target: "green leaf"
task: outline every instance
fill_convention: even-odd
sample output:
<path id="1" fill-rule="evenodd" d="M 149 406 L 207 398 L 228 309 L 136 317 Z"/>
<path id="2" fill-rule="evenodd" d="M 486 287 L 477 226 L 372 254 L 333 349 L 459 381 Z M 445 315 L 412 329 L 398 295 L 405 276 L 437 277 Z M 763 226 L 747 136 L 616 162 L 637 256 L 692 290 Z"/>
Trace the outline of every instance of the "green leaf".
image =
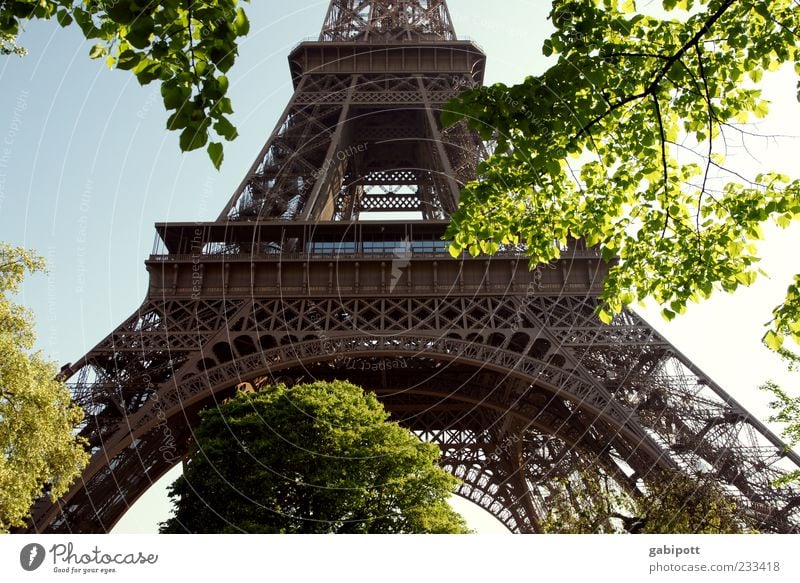
<path id="1" fill-rule="evenodd" d="M 64 9 L 60 9 L 56 14 L 56 19 L 60 26 L 65 27 L 71 24 L 73 20 L 72 16 Z"/>
<path id="2" fill-rule="evenodd" d="M 120 24 L 129 24 L 133 22 L 137 15 L 132 2 L 117 0 L 112 0 L 105 3 L 105 8 L 107 16 L 113 21 Z"/>
<path id="3" fill-rule="evenodd" d="M 443 127 L 446 128 L 453 126 L 461 120 L 463 116 L 457 109 L 453 102 L 449 102 L 440 113 L 440 120 Z"/>
<path id="4" fill-rule="evenodd" d="M 769 348 L 774 351 L 780 350 L 784 342 L 784 338 L 781 334 L 777 334 L 771 330 L 767 332 L 763 338 L 763 343 Z"/>
<path id="5" fill-rule="evenodd" d="M 182 151 L 187 152 L 203 147 L 208 142 L 208 132 L 205 125 L 201 124 L 190 124 L 181 132 L 179 143 Z"/>
<path id="6" fill-rule="evenodd" d="M 95 38 L 99 31 L 95 26 L 88 12 L 79 8 L 74 8 L 72 14 L 76 22 L 81 29 L 86 39 Z"/>
<path id="7" fill-rule="evenodd" d="M 759 68 L 753 68 L 748 71 L 749 76 L 753 82 L 758 83 L 762 80 L 763 74 L 763 70 Z"/>
<path id="8" fill-rule="evenodd" d="M 776 223 L 779 227 L 784 229 L 789 227 L 793 221 L 792 222 L 792 217 L 785 215 L 779 215 L 776 219 Z"/>
<path id="9" fill-rule="evenodd" d="M 96 59 L 104 56 L 107 52 L 106 46 L 102 44 L 95 44 L 90 50 L 89 55 L 91 59 Z"/>
<path id="10" fill-rule="evenodd" d="M 137 66 L 141 59 L 141 54 L 131 50 L 126 50 L 119 55 L 116 64 L 117 68 L 123 70 L 130 70 Z"/>
<path id="11" fill-rule="evenodd" d="M 227 52 L 221 53 L 221 57 L 215 59 L 214 61 L 220 71 L 227 72 L 232 67 L 235 62 L 236 54 L 232 51 L 225 51 Z M 197 63 L 198 67 L 202 64 L 205 65 L 205 63 L 201 61 L 202 62 Z"/>
<path id="12" fill-rule="evenodd" d="M 159 78 L 163 70 L 161 63 L 142 59 L 134 69 L 137 79 L 141 85 L 145 85 Z"/>
<path id="13" fill-rule="evenodd" d="M 238 132 L 236 128 L 224 117 L 220 117 L 214 126 L 215 131 L 221 136 L 230 141 L 238 137 Z"/>
<path id="14" fill-rule="evenodd" d="M 248 34 L 250 29 L 250 24 L 248 19 L 243 9 L 238 7 L 235 18 L 232 24 L 232 28 L 234 32 L 237 36 L 243 36 Z"/>
<path id="15" fill-rule="evenodd" d="M 484 241 L 482 247 L 484 252 L 488 255 L 493 255 L 497 253 L 499 249 L 499 244 L 493 241 Z"/>
<path id="16" fill-rule="evenodd" d="M 130 32 L 127 34 L 126 39 L 133 47 L 140 49 L 145 49 L 150 46 L 153 29 L 153 21 L 148 19 L 138 19 L 134 24 Z M 150 23 L 149 27 L 144 24 L 138 24 L 141 23 Z"/>
<path id="17" fill-rule="evenodd" d="M 224 158 L 223 146 L 221 143 L 213 142 L 208 145 L 207 151 L 210 158 L 216 169 L 219 170 Z"/>
<path id="18" fill-rule="evenodd" d="M 233 114 L 234 112 L 231 103 L 231 99 L 224 97 L 218 101 L 214 109 L 222 114 Z"/>
<path id="19" fill-rule="evenodd" d="M 174 82 L 167 82 L 162 84 L 161 91 L 165 108 L 169 110 L 177 109 L 185 105 L 191 94 L 191 90 L 187 87 L 182 85 L 178 85 Z"/>
<path id="20" fill-rule="evenodd" d="M 168 118 L 166 126 L 168 130 L 174 130 L 186 128 L 191 120 L 190 109 L 188 105 L 181 107 L 173 114 Z"/>
<path id="21" fill-rule="evenodd" d="M 229 80 L 226 76 L 222 75 L 217 78 L 217 83 L 219 90 L 222 94 L 226 93 L 229 87 Z"/>

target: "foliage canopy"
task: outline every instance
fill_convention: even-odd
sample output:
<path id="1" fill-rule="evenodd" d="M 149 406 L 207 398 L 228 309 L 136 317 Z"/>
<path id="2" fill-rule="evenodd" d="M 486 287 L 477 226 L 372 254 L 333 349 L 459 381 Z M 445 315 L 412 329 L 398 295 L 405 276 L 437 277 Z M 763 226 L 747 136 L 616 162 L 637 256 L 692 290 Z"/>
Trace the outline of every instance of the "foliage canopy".
<path id="1" fill-rule="evenodd" d="M 533 264 L 553 261 L 576 238 L 598 247 L 611 266 L 598 316 L 607 323 L 628 304 L 651 297 L 662 305 L 667 320 L 684 311 L 688 302 L 708 298 L 716 288 L 730 292 L 754 282 L 759 273 L 757 247 L 765 222 L 786 227 L 800 218 L 800 180 L 768 171 L 748 178 L 725 166 L 725 135 L 748 132 L 747 122 L 766 116 L 770 108 L 757 86 L 764 74 L 792 63 L 800 73 L 797 33 L 800 28 L 800 11 L 792 0 L 753 2 L 733 0 L 662 0 L 663 15 L 639 13 L 633 0 L 555 0 L 550 17 L 557 30 L 544 44 L 544 54 L 557 56 L 557 62 L 544 73 L 511 87 L 501 84 L 467 91 L 449 105 L 443 119 L 448 125 L 464 119 L 487 140 L 497 140 L 492 156 L 479 166 L 479 179 L 467 185 L 448 233 L 452 253 L 494 253 L 503 245 L 523 245 Z M 764 342 L 775 350 L 789 337 L 800 342 L 800 274 L 775 312 Z"/>
<path id="2" fill-rule="evenodd" d="M 654 473 L 647 482 L 644 495 L 636 496 L 623 490 L 606 476 L 591 470 L 584 470 L 580 475 L 564 478 L 552 484 L 548 505 L 549 514 L 543 525 L 544 532 L 556 534 L 599 534 L 620 533 L 643 534 L 735 534 L 751 531 L 735 500 L 725 493 L 713 478 L 689 475 L 678 471 L 661 470 Z"/>
<path id="3" fill-rule="evenodd" d="M 772 393 L 773 399 L 769 404 L 774 414 L 768 419 L 772 422 L 783 424 L 782 438 L 786 441 L 786 448 L 790 449 L 800 444 L 800 397 L 792 396 L 788 392 L 772 381 L 768 381 L 759 388 Z M 782 477 L 776 484 L 778 486 L 800 481 L 800 469 L 796 469 Z M 790 359 L 790 370 L 796 371 L 800 360 L 796 355 L 783 353 Z"/>
<path id="4" fill-rule="evenodd" d="M 89 459 L 81 441 L 73 436 L 73 431 L 83 418 L 82 410 L 71 403 L 68 388 L 56 380 L 57 368 L 45 360 L 40 353 L 31 353 L 35 340 L 31 315 L 24 308 L 11 302 L 6 295 L 16 293 L 27 271 L 41 270 L 44 266 L 42 259 L 22 249 L 0 244 L 0 453 L 0 532 L 6 532 L 12 527 L 23 526 L 33 501 L 45 491 L 55 500 L 67 491 Z"/>
<path id="5" fill-rule="evenodd" d="M 440 450 L 434 445 L 422 442 L 409 431 L 392 422 L 376 397 L 349 383 L 338 381 L 330 383 L 320 382 L 287 388 L 283 385 L 267 387 L 251 394 L 241 393 L 226 403 L 203 412 L 201 424 L 195 433 L 196 449 L 183 474 L 169 489 L 174 506 L 174 516 L 162 525 L 161 532 L 244 533 L 467 533 L 465 522 L 446 503 L 458 481 L 436 465 Z"/>

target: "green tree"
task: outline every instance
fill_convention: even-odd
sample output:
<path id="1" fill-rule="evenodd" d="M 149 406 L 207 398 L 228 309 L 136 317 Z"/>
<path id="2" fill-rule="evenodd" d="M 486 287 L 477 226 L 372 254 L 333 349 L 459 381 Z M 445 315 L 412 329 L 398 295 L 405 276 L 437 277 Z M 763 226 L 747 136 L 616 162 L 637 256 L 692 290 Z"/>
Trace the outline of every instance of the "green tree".
<path id="1" fill-rule="evenodd" d="M 726 493 L 712 476 L 693 476 L 674 471 L 660 473 L 648 483 L 646 496 L 636 505 L 636 520 L 631 524 L 635 532 L 646 534 L 668 533 L 675 534 L 733 534 L 752 532 L 747 519 L 742 513 L 736 501 Z"/>
<path id="2" fill-rule="evenodd" d="M 545 500 L 545 509 L 547 513 L 541 525 L 542 532 L 548 534 L 610 534 L 626 532 L 626 527 L 632 519 L 635 503 L 629 492 L 624 491 L 606 475 L 588 468 L 569 475 L 553 479 L 547 486 L 549 493 Z"/>
<path id="3" fill-rule="evenodd" d="M 796 447 L 800 441 L 800 397 L 793 396 L 773 381 L 768 381 L 759 388 L 772 394 L 773 399 L 769 404 L 774 413 L 770 418 L 771 422 L 783 424 L 782 438 L 786 441 L 786 449 Z M 781 477 L 775 485 L 780 486 L 800 481 L 800 470 L 794 470 Z M 800 363 L 800 359 L 797 355 L 784 351 L 780 351 L 787 361 L 791 372 L 797 372 Z"/>
<path id="4" fill-rule="evenodd" d="M 163 533 L 466 533 L 465 521 L 446 504 L 458 481 L 436 465 L 440 453 L 435 445 L 422 442 L 409 431 L 392 422 L 376 397 L 349 383 L 338 381 L 330 383 L 318 382 L 288 388 L 283 385 L 267 387 L 256 393 L 242 393 L 216 408 L 205 410 L 195 435 L 196 449 L 180 478 L 169 488 L 175 515 L 160 526 Z"/>
<path id="5" fill-rule="evenodd" d="M 87 39 L 99 41 L 90 50 L 90 58 L 104 59 L 108 67 L 132 72 L 142 85 L 160 80 L 164 106 L 171 114 L 167 122 L 167 129 L 180 132 L 180 147 L 183 152 L 205 147 L 217 169 L 223 160 L 223 140 L 233 140 L 238 134 L 228 117 L 234 111 L 227 96 L 228 80 L 225 74 L 233 65 L 238 53 L 237 39 L 249 32 L 249 20 L 237 0 L 166 0 L 157 2 L 129 0 L 18 0 L 0 3 L 0 54 L 25 54 L 15 43 L 20 29 L 27 20 L 55 18 L 61 26 L 77 25 Z"/>
<path id="6" fill-rule="evenodd" d="M 653 474 L 646 484 L 644 495 L 634 495 L 623 490 L 613 481 L 595 471 L 585 470 L 579 474 L 555 481 L 550 485 L 551 493 L 547 500 L 548 515 L 542 525 L 544 532 L 556 534 L 608 533 L 655 534 L 732 534 L 753 532 L 737 504 L 712 478 L 701 476 L 693 476 L 682 472 L 662 470 Z"/>
<path id="7" fill-rule="evenodd" d="M 800 218 L 800 180 L 769 172 L 748 178 L 725 166 L 724 135 L 747 132 L 746 122 L 766 116 L 770 108 L 757 87 L 764 74 L 791 63 L 800 72 L 797 32 L 800 28 L 800 11 L 793 0 L 754 2 L 742 0 L 663 0 L 661 13 L 637 12 L 634 0 L 554 0 L 550 18 L 557 29 L 544 44 L 544 53 L 558 58 L 548 70 L 514 86 L 498 85 L 470 90 L 452 102 L 443 118 L 447 125 L 464 119 L 487 140 L 497 140 L 493 155 L 479 166 L 480 179 L 467 185 L 448 233 L 452 255 L 494 253 L 503 245 L 523 245 L 533 265 L 554 260 L 576 238 L 598 247 L 610 267 L 598 316 L 607 323 L 628 304 L 651 297 L 662 305 L 667 320 L 719 289 L 729 292 L 753 283 L 759 274 L 757 247 L 765 222 L 786 227 Z M 763 341 L 775 350 L 789 337 L 800 342 L 800 274 L 777 309 Z"/>
<path id="8" fill-rule="evenodd" d="M 12 527 L 23 525 L 33 501 L 43 493 L 49 493 L 53 501 L 66 492 L 89 459 L 81 440 L 75 437 L 73 431 L 83 418 L 83 411 L 71 403 L 68 388 L 56 380 L 57 368 L 38 353 L 31 353 L 35 340 L 31 316 L 24 308 L 11 302 L 6 295 L 16 292 L 26 272 L 41 270 L 44 264 L 42 259 L 22 249 L 0 244 L 0 452 L 0 532 L 6 532 Z"/>

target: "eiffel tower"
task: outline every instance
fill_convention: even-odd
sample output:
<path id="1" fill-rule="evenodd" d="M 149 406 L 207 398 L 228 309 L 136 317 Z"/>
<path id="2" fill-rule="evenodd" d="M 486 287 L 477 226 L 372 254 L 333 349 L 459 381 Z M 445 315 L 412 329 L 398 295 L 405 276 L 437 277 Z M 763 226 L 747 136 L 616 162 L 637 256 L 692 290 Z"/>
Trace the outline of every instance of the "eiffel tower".
<path id="1" fill-rule="evenodd" d="M 462 481 L 459 494 L 486 509 L 513 532 L 538 533 L 548 510 L 548 484 L 589 467 L 602 472 L 628 491 L 636 490 L 655 468 L 702 469 L 736 496 L 759 530 L 796 533 L 800 524 L 800 496 L 796 490 L 773 488 L 772 481 L 800 464 L 800 458 L 636 314 L 626 311 L 606 327 L 593 316 L 607 267 L 595 250 L 577 243 L 564 251 L 562 260 L 530 270 L 520 250 L 508 249 L 490 257 L 452 259 L 442 237 L 463 185 L 474 178 L 487 146 L 463 124 L 443 129 L 438 113 L 462 88 L 482 85 L 486 56 L 475 43 L 457 39 L 445 0 L 332 0 L 318 40 L 299 44 L 288 56 L 295 93 L 249 172 L 215 222 L 156 224 L 157 246 L 147 262 L 149 289 L 143 306 L 79 361 L 61 372 L 87 417 L 79 432 L 90 445 L 92 458 L 76 485 L 56 504 L 43 497 L 33 507 L 30 532 L 107 532 L 150 485 L 187 456 L 199 412 L 242 389 L 255 390 L 267 383 L 347 379 L 376 393 L 396 420 L 441 448 L 443 466 Z"/>

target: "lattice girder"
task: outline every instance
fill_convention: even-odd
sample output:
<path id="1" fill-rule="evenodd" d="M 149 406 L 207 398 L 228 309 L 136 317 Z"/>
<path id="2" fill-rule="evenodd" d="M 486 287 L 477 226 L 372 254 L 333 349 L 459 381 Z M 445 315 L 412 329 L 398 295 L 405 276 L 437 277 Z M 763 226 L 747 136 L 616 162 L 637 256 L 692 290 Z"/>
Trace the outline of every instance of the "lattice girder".
<path id="1" fill-rule="evenodd" d="M 441 445 L 446 457 L 461 464 L 469 452 L 474 464 L 474 444 L 466 448 L 455 438 L 468 430 L 484 439 L 496 439 L 502 419 L 511 415 L 518 426 L 561 435 L 575 448 L 581 448 L 598 456 L 606 455 L 606 439 L 615 432 L 597 433 L 597 427 L 604 424 L 596 418 L 587 426 L 587 421 L 571 414 L 569 409 L 561 405 L 562 399 L 540 393 L 541 399 L 532 394 L 529 398 L 519 394 L 522 384 L 511 382 L 508 373 L 497 376 L 478 370 L 448 373 L 446 385 L 451 391 L 440 390 L 444 379 L 430 374 L 430 359 L 424 359 L 416 374 L 403 377 L 409 386 L 377 391 L 400 421 Z M 145 487 L 166 469 L 147 448 L 170 451 L 170 459 L 175 463 L 185 452 L 186 445 L 176 442 L 177 429 L 165 433 L 165 427 L 180 427 L 186 415 L 192 416 L 198 405 L 186 394 L 177 405 L 165 389 L 150 404 L 151 414 L 142 412 L 128 419 L 135 432 L 125 434 L 123 442 L 112 448 L 113 439 L 107 440 L 103 452 L 98 453 L 98 473 L 93 476 L 87 473 L 86 491 L 76 493 L 77 499 L 86 498 L 80 506 L 85 512 L 97 510 L 98 504 L 88 504 L 88 499 L 106 500 L 118 487 L 115 471 L 127 471 L 134 466 L 143 477 L 136 484 Z M 286 363 L 270 366 L 271 377 L 296 378 L 309 374 L 314 378 L 335 378 L 341 371 L 341 366 L 332 366 L 325 374 L 319 365 Z M 367 387 L 375 386 L 377 376 L 386 381 L 386 376 L 373 371 L 371 379 L 363 375 L 369 365 L 363 366 L 346 353 L 339 353 L 346 361 L 345 370 L 360 371 L 362 375 L 351 373 L 351 378 Z M 114 521 L 113 512 L 126 510 L 131 498 L 139 495 L 130 484 L 125 490 L 126 496 L 115 496 L 116 503 L 108 506 L 102 525 Z M 231 383 L 242 379 L 237 374 L 237 378 L 222 382 L 221 389 L 207 391 L 195 401 L 207 403 L 230 393 Z M 425 398 L 445 403 L 462 403 L 461 408 L 448 413 L 429 407 Z M 489 411 L 497 420 L 476 424 L 474 417 L 478 412 L 485 416 Z M 498 455 L 503 446 L 499 444 L 489 448 L 489 455 Z M 102 457 L 107 455 L 113 456 L 110 473 Z M 538 518 L 528 516 L 525 524 L 533 524 Z M 243 371 L 244 365 L 241 360 L 233 368 Z M 141 423 L 149 417 L 155 422 L 147 426 Z M 212 369 L 208 374 L 209 379 L 218 377 Z M 408 357 L 410 363 L 416 360 L 412 352 Z M 507 471 L 504 475 L 513 476 L 519 472 Z M 299 347 L 287 347 L 291 353 Z M 429 384 L 427 388 L 422 386 L 423 380 Z M 637 466 L 633 457 L 628 461 Z M 395 396 L 400 395 L 399 405 Z"/>
<path id="2" fill-rule="evenodd" d="M 440 319 L 438 333 L 430 336 L 408 336 L 409 316 L 416 311 L 417 333 L 430 333 L 437 320 L 429 315 L 448 311 L 441 303 L 428 305 L 423 313 L 418 312 L 426 303 L 418 298 L 396 299 L 380 304 L 358 300 L 351 305 L 353 316 L 360 307 L 367 317 L 353 319 L 363 326 L 356 335 L 342 328 L 334 302 L 300 300 L 266 307 L 256 302 L 230 304 L 228 326 L 211 341 L 231 336 L 230 329 L 259 330 L 286 344 L 248 356 L 231 353 L 236 360 L 200 371 L 196 363 L 215 356 L 210 345 L 175 375 L 181 381 L 165 383 L 158 391 L 157 404 L 151 403 L 125 419 L 134 430 L 118 432 L 116 438 L 105 436 L 105 448 L 98 456 L 122 457 L 118 463 L 132 464 L 129 445 L 137 440 L 139 453 L 159 426 L 159 415 L 177 419 L 218 393 L 254 376 L 322 378 L 341 375 L 374 388 L 376 383 L 364 377 L 373 366 L 381 370 L 383 379 L 397 362 L 420 362 L 418 368 L 402 369 L 409 384 L 440 381 L 437 365 L 446 370 L 455 363 L 467 364 L 477 373 L 458 372 L 459 384 L 475 384 L 458 388 L 458 400 L 450 395 L 450 413 L 434 408 L 429 414 L 428 423 L 415 427 L 454 452 L 444 430 L 471 408 L 455 409 L 452 404 L 470 401 L 499 415 L 514 413 L 527 430 L 555 434 L 560 427 L 562 440 L 608 458 L 610 447 L 642 477 L 656 463 L 680 463 L 688 434 L 702 445 L 691 450 L 691 459 L 703 459 L 713 467 L 725 460 L 720 476 L 732 484 L 750 505 L 779 504 L 770 509 L 771 527 L 783 531 L 791 521 L 780 512 L 795 502 L 796 492 L 770 490 L 768 480 L 779 474 L 777 448 L 754 449 L 749 441 L 736 441 L 736 432 L 714 437 L 707 431 L 698 437 L 707 424 L 690 427 L 683 422 L 679 433 L 659 421 L 667 417 L 677 420 L 715 418 L 726 406 L 707 397 L 689 402 L 677 392 L 674 399 L 661 402 L 661 412 L 648 422 L 647 409 L 634 402 L 633 409 L 620 409 L 611 393 L 602 388 L 602 381 L 568 358 L 569 349 L 557 348 L 554 335 L 545 354 L 537 342 L 547 338 L 548 329 L 523 328 L 528 343 L 510 353 L 505 347 L 511 338 L 491 332 L 507 323 L 492 321 L 505 312 L 497 299 L 485 298 L 454 304 L 465 319 L 455 328 L 469 340 L 446 337 L 458 334 L 447 320 Z M 387 324 L 380 314 L 391 314 L 395 309 L 407 328 L 379 336 L 378 327 Z M 423 391 L 417 389 L 410 402 L 396 404 L 400 415 L 421 407 L 427 411 Z M 539 517 L 519 514 L 513 520 L 515 530 L 536 531 Z M 505 382 L 475 383 L 475 375 L 487 370 L 500 372 Z M 460 449 L 470 457 L 451 468 L 477 463 L 474 447 Z M 110 475 L 96 483 L 100 492 L 114 490 Z M 550 387 L 544 392 L 525 390 L 532 385 Z M 520 469 L 532 483 L 535 479 L 531 469 Z M 118 500 L 117 510 L 124 510 L 127 498 Z M 271 320 L 257 319 L 259 313 L 271 313 Z M 646 448 L 650 434 L 658 440 Z M 740 425 L 748 420 L 740 415 L 735 422 Z M 177 313 L 193 312 L 184 305 Z M 662 450 L 657 443 L 674 444 Z M 540 358 L 521 356 L 530 351 Z M 389 404 L 393 399 L 378 391 Z M 675 388 L 681 385 L 672 381 L 668 386 Z M 627 321 L 640 327 L 635 318 Z M 568 420 L 579 424 L 571 429 Z M 484 435 L 492 426 L 482 427 Z M 102 458 L 97 467 L 106 467 Z"/>
<path id="3" fill-rule="evenodd" d="M 77 372 L 76 398 L 92 415 L 83 432 L 95 449 L 94 469 L 99 472 L 81 496 L 92 497 L 114 491 L 118 483 L 105 469 L 110 458 L 123 469 L 138 463 L 129 446 L 149 460 L 144 444 L 163 447 L 154 433 L 166 417 L 173 436 L 181 433 L 186 414 L 240 382 L 259 376 L 302 378 L 347 377 L 375 390 L 400 413 L 426 407 L 424 392 L 418 389 L 407 403 L 382 394 L 382 386 L 368 376 L 375 366 L 385 380 L 393 362 L 417 363 L 401 371 L 411 386 L 435 381 L 457 364 L 472 368 L 457 375 L 458 399 L 451 397 L 449 413 L 434 407 L 422 427 L 411 425 L 448 449 L 445 428 L 458 426 L 453 416 L 469 412 L 468 399 L 499 416 L 513 412 L 526 431 L 555 434 L 570 444 L 606 457 L 605 467 L 611 468 L 610 451 L 642 478 L 656 464 L 695 467 L 701 460 L 766 520 L 762 527 L 785 532 L 796 519 L 797 492 L 770 488 L 786 461 L 774 438 L 719 391 L 701 380 L 673 348 L 634 314 L 625 314 L 609 327 L 602 326 L 593 315 L 596 299 L 581 296 L 532 294 L 530 288 L 497 295 L 454 295 L 447 285 L 445 295 L 424 298 L 415 296 L 210 299 L 149 301 L 70 372 Z M 525 514 L 497 514 L 517 531 L 537 531 L 539 518 L 532 498 Z M 526 479 L 503 486 L 523 498 L 522 483 L 535 483 L 543 469 L 520 469 Z M 130 487 L 108 510 L 103 525 L 140 493 Z M 488 462 L 476 458 L 476 447 L 461 449 L 466 458 L 449 464 L 452 469 Z M 483 370 L 501 374 L 501 381 L 474 383 Z M 168 469 L 158 462 L 142 469 L 154 476 Z M 175 337 L 185 352 L 161 350 Z M 501 477 L 496 462 L 486 470 Z M 99 363 L 114 363 L 99 375 Z M 90 383 L 90 369 L 101 382 Z M 136 487 L 147 487 L 150 481 L 141 479 Z M 503 440 L 495 434 L 487 443 Z M 185 450 L 175 449 L 176 461 Z M 473 483 L 470 492 L 482 491 Z M 170 360 L 156 358 L 168 353 Z"/>
<path id="4" fill-rule="evenodd" d="M 327 55 L 322 44 L 320 56 L 304 45 L 295 50 L 291 59 L 296 70 L 297 87 L 290 103 L 251 170 L 220 216 L 219 220 L 252 220 L 305 218 L 351 220 L 354 204 L 331 200 L 352 198 L 361 186 L 360 178 L 371 173 L 410 170 L 426 170 L 415 183 L 423 197 L 420 204 L 436 206 L 421 218 L 441 218 L 455 210 L 459 188 L 468 178 L 466 174 L 477 163 L 473 160 L 466 161 L 460 151 L 481 151 L 481 143 L 475 134 L 464 129 L 443 133 L 433 112 L 465 88 L 473 85 L 482 78 L 483 54 L 469 43 L 455 44 L 449 47 L 450 55 L 438 55 L 436 46 L 428 47 L 425 61 L 433 63 L 427 72 L 412 65 L 418 61 L 423 66 L 423 56 L 403 53 L 411 48 L 400 46 L 379 72 L 344 74 L 341 48 Z M 403 135 L 390 142 L 375 129 L 400 125 Z M 369 54 L 370 69 L 376 68 L 371 47 Z M 405 70 L 408 61 L 412 70 Z"/>
<path id="5" fill-rule="evenodd" d="M 337 41 L 382 42 L 427 39 L 450 40 L 455 39 L 455 33 L 445 0 L 409 0 L 399 1 L 377 0 L 332 0 L 320 36 L 320 41 Z"/>

